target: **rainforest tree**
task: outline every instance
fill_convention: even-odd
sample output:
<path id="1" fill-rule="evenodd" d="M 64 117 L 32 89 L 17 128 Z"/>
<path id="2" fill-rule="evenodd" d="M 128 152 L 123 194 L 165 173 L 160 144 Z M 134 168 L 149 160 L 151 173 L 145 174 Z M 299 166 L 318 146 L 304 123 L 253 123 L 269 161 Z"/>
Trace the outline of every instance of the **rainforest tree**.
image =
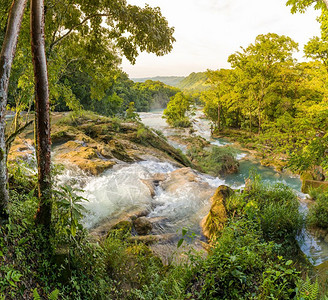
<path id="1" fill-rule="evenodd" d="M 43 0 L 31 0 L 30 4 L 31 18 L 31 45 L 34 69 L 35 91 L 36 128 L 36 136 L 38 171 L 38 193 L 40 204 L 36 219 L 37 223 L 44 225 L 45 229 L 50 231 L 52 202 L 51 199 L 51 150 L 50 127 L 50 113 L 49 90 L 47 65 L 45 47 L 44 24 L 44 5 Z"/>
<path id="2" fill-rule="evenodd" d="M 191 109 L 193 102 L 191 97 L 187 95 L 186 95 L 182 92 L 178 92 L 175 96 L 171 97 L 170 101 L 167 106 L 168 107 L 164 110 L 163 117 L 167 119 L 168 124 L 169 124 L 175 127 L 189 127 L 191 124 L 190 120 L 187 114 Z"/>
<path id="3" fill-rule="evenodd" d="M 17 44 L 19 32 L 21 27 L 22 19 L 27 0 L 14 0 L 10 9 L 8 20 L 7 29 L 3 39 L 0 57 L 0 217 L 6 217 L 7 215 L 8 192 L 7 187 L 6 149 L 5 136 L 5 128 L 6 124 L 5 117 L 8 93 L 9 80 L 14 56 Z"/>
<path id="4" fill-rule="evenodd" d="M 292 53 L 297 50 L 298 44 L 294 42 L 291 38 L 284 36 L 280 36 L 271 32 L 269 34 L 257 36 L 254 44 L 250 44 L 247 48 L 230 56 L 228 60 L 231 64 L 233 68 L 240 70 L 243 77 L 242 84 L 247 86 L 247 98 L 251 98 L 256 105 L 258 125 L 258 132 L 261 133 L 263 118 L 263 111 L 268 107 L 268 98 L 267 96 L 273 84 L 275 84 L 279 67 L 281 63 L 293 62 Z"/>

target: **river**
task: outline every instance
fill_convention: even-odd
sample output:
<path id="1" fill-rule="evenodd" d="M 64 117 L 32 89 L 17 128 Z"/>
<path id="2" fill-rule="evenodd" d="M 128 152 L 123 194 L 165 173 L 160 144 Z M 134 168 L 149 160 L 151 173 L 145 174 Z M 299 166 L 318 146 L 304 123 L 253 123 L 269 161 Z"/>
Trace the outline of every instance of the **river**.
<path id="1" fill-rule="evenodd" d="M 200 223 L 210 208 L 209 198 L 218 186 L 224 184 L 236 189 L 242 188 L 250 170 L 255 170 L 265 182 L 272 184 L 277 183 L 284 183 L 293 189 L 300 199 L 300 211 L 307 213 L 306 195 L 301 193 L 301 182 L 298 176 L 293 176 L 287 173 L 278 173 L 273 168 L 261 166 L 259 162 L 247 152 L 242 150 L 225 139 L 211 139 L 209 122 L 198 112 L 193 121 L 195 133 L 207 139 L 213 144 L 223 146 L 230 144 L 236 151 L 236 157 L 240 162 L 240 172 L 220 178 L 207 175 L 192 171 L 193 180 L 185 182 L 177 187 L 165 189 L 157 185 L 152 193 L 144 182 L 159 175 L 169 178 L 178 171 L 179 167 L 167 162 L 161 162 L 155 159 L 131 164 L 120 164 L 98 176 L 89 176 L 70 169 L 59 178 L 59 184 L 69 182 L 85 191 L 81 194 L 89 201 L 84 204 L 88 211 L 83 221 L 86 227 L 91 230 L 102 222 L 120 218 L 133 213 L 144 211 L 146 216 L 154 225 L 151 234 L 164 237 L 152 248 L 162 256 L 168 255 L 176 250 L 176 244 L 181 235 L 182 228 L 186 228 L 197 236 L 192 243 L 193 247 L 200 249 L 203 238 L 201 234 Z M 317 265 L 328 260 L 328 244 L 321 239 L 314 237 L 304 229 L 302 233 L 298 238 L 302 251 L 307 255 L 313 264 Z M 162 116 L 162 110 L 148 113 L 140 113 L 140 117 L 145 125 L 162 131 L 172 145 L 185 151 L 185 146 L 169 139 L 171 135 L 181 134 L 179 130 L 169 128 Z"/>

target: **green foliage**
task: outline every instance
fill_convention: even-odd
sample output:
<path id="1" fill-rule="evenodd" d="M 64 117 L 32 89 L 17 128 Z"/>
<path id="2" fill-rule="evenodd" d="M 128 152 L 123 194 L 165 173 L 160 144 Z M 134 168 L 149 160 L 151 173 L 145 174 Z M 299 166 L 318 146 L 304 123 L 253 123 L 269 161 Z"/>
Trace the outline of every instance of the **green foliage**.
<path id="1" fill-rule="evenodd" d="M 314 5 L 315 9 L 321 9 L 326 8 L 325 3 L 324 1 L 308 0 L 288 0 L 286 3 L 286 5 L 291 6 L 291 11 L 292 13 L 296 13 L 298 11 L 302 13 L 304 13 L 308 7 Z"/>
<path id="2" fill-rule="evenodd" d="M 328 193 L 315 190 L 311 190 L 310 193 L 311 198 L 315 201 L 309 208 L 309 212 L 307 216 L 307 221 L 310 226 L 320 227 L 321 228 L 328 229 Z"/>
<path id="3" fill-rule="evenodd" d="M 192 296 L 193 299 L 267 299 L 266 296 L 271 296 L 275 299 L 290 299 L 295 290 L 298 279 L 298 274 L 291 264 L 276 256 L 274 244 L 263 241 L 261 237 L 261 230 L 253 222 L 245 220 L 234 220 L 223 230 L 222 234 L 209 254 L 208 258 L 195 266 L 192 284 L 188 287 L 188 291 Z"/>
<path id="4" fill-rule="evenodd" d="M 31 195 L 25 195 L 12 191 L 9 225 L 0 228 L 0 295 L 19 300 L 23 294 L 26 298 L 43 299 L 186 299 L 290 299 L 293 295 L 305 297 L 316 294 L 317 285 L 308 281 L 302 281 L 292 262 L 279 256 L 283 254 L 287 257 L 292 255 L 289 248 L 280 245 L 282 233 L 290 241 L 298 231 L 295 226 L 287 222 L 288 217 L 297 223 L 299 219 L 298 211 L 294 206 L 295 199 L 290 190 L 282 186 L 268 187 L 255 178 L 245 193 L 236 193 L 226 201 L 228 223 L 211 248 L 207 257 L 194 252 L 186 252 L 187 260 L 165 266 L 144 244 L 131 241 L 131 231 L 117 228 L 110 231 L 105 240 L 98 243 L 90 242 L 86 231 L 79 225 L 72 233 L 71 226 L 79 223 L 70 222 L 73 215 L 78 221 L 81 216 L 80 198 L 70 187 L 64 187 L 55 195 L 54 216 L 53 220 L 55 231 L 50 243 L 43 238 L 40 230 L 35 227 L 33 218 L 38 206 L 38 200 Z M 273 204 L 278 202 L 279 206 L 272 206 L 276 213 L 267 214 L 265 209 Z M 183 239 L 189 236 L 187 230 L 182 229 Z M 284 208 L 286 214 L 281 214 L 280 206 Z M 287 210 L 294 211 L 294 218 Z M 177 244 L 182 246 L 183 241 Z"/>
<path id="5" fill-rule="evenodd" d="M 174 29 L 170 27 L 158 7 L 153 8 L 148 5 L 141 7 L 129 4 L 125 1 L 112 1 L 104 0 L 88 3 L 78 0 L 72 2 L 65 0 L 54 6 L 52 1 L 46 1 L 45 25 L 46 55 L 47 54 L 50 95 L 53 108 L 59 111 L 68 110 L 91 109 L 107 115 L 111 115 L 124 112 L 129 102 L 133 101 L 138 102 L 137 109 L 143 109 L 147 110 L 150 99 L 134 99 L 135 95 L 140 96 L 133 88 L 133 82 L 129 80 L 118 67 L 124 55 L 131 63 L 135 63 L 137 55 L 144 51 L 161 56 L 169 53 L 175 40 L 173 36 Z M 29 11 L 26 9 L 26 16 L 23 20 L 20 36 L 13 67 L 9 91 L 9 101 L 10 109 L 14 107 L 21 111 L 27 109 L 32 106 L 33 98 L 33 71 L 30 51 L 27 51 L 29 43 Z M 1 18 L 0 42 L 2 41 L 10 5 L 7 1 L 2 1 L 0 10 Z M 122 91 L 121 84 L 125 87 Z"/>
<path id="6" fill-rule="evenodd" d="M 318 280 L 312 283 L 308 276 L 305 281 L 300 281 L 298 285 L 299 285 L 299 294 L 298 299 L 311 300 L 315 300 L 319 299 L 319 287 Z"/>
<path id="7" fill-rule="evenodd" d="M 115 281 L 115 289 L 112 289 L 111 294 L 115 299 L 183 299 L 184 292 L 180 282 L 183 275 L 183 268 L 179 267 L 168 266 L 164 267 L 160 259 L 154 255 L 150 249 L 143 244 L 129 243 L 126 236 L 122 238 L 120 232 L 114 230 L 109 235 L 103 245 L 106 253 L 106 264 L 110 275 Z"/>
<path id="8" fill-rule="evenodd" d="M 139 103 L 146 103 L 142 110 L 146 111 L 150 109 L 156 109 L 165 108 L 170 100 L 175 94 L 179 92 L 179 89 L 166 85 L 159 81 L 146 80 L 144 83 L 134 83 L 133 90 L 137 93 L 138 97 L 135 99 L 139 99 Z M 141 111 L 141 106 L 138 110 Z"/>
<path id="9" fill-rule="evenodd" d="M 47 298 L 49 300 L 57 300 L 59 297 L 59 293 L 60 293 L 58 289 L 55 289 L 55 290 L 51 292 Z M 38 292 L 36 288 L 33 291 L 33 299 L 36 300 L 40 300 L 42 299 Z"/>
<path id="10" fill-rule="evenodd" d="M 297 44 L 288 37 L 271 33 L 257 36 L 256 40 L 246 48 L 230 56 L 228 60 L 233 68 L 207 72 L 208 81 L 211 86 L 211 90 L 204 92 L 201 97 L 204 104 L 204 112 L 214 125 L 213 131 L 229 128 L 234 128 L 249 131 L 249 135 L 246 139 L 237 136 L 236 138 L 243 141 L 247 146 L 258 150 L 264 158 L 268 157 L 291 158 L 289 167 L 297 172 L 309 169 L 315 165 L 320 165 L 325 168 L 327 163 L 326 139 L 327 127 L 327 104 L 326 100 L 327 94 L 326 84 L 328 76 L 326 63 L 325 40 L 313 39 L 306 47 L 307 56 L 320 61 L 297 64 L 292 55 L 297 48 Z M 327 12 L 323 12 L 322 21 L 322 27 L 328 28 L 325 24 Z M 302 130 L 302 135 L 297 134 Z"/>
<path id="11" fill-rule="evenodd" d="M 9 165 L 9 180 L 8 178 L 10 188 L 15 190 L 15 191 L 33 195 L 35 190 L 36 190 L 37 184 L 37 175 L 34 171 L 30 164 L 30 163 L 21 160 L 17 162 L 11 162 Z"/>
<path id="12" fill-rule="evenodd" d="M 328 134 L 326 134 L 322 137 L 315 137 L 306 145 L 298 151 L 296 151 L 291 155 L 289 163 L 290 169 L 300 171 L 305 171 L 309 170 L 314 166 L 322 166 L 325 170 L 328 169 L 328 159 L 327 155 L 328 151 Z"/>
<path id="13" fill-rule="evenodd" d="M 130 102 L 127 110 L 126 111 L 126 116 L 124 116 L 128 119 L 133 120 L 140 120 L 140 118 L 138 114 L 136 112 L 135 105 L 134 107 L 134 102 Z"/>
<path id="14" fill-rule="evenodd" d="M 173 87 L 177 87 L 177 85 L 186 77 L 178 76 L 155 76 L 157 77 L 141 78 L 132 78 L 133 81 L 142 83 L 148 81 L 152 81 L 164 83 L 165 85 Z"/>
<path id="15" fill-rule="evenodd" d="M 57 208 L 56 210 L 58 214 L 58 222 L 57 224 L 61 231 L 62 230 L 65 235 L 70 235 L 75 238 L 78 229 L 82 230 L 83 226 L 80 222 L 83 216 L 83 213 L 87 210 L 80 204 L 84 201 L 88 201 L 82 197 L 77 195 L 75 191 L 68 185 L 63 185 L 65 186 L 60 187 L 60 190 L 56 191 L 56 199 L 55 204 Z"/>
<path id="16" fill-rule="evenodd" d="M 299 203 L 297 198 L 290 188 L 282 184 L 276 184 L 272 186 L 263 184 L 258 176 L 255 175 L 243 196 L 247 200 L 248 204 L 253 203 L 250 216 L 255 218 L 260 224 L 263 233 L 263 237 L 267 240 L 288 245 L 290 243 L 295 243 L 296 236 L 302 228 L 303 224 L 303 217 L 299 212 Z"/>
<path id="17" fill-rule="evenodd" d="M 209 149 L 201 147 L 195 146 L 188 150 L 187 155 L 193 163 L 200 167 L 203 172 L 216 176 L 237 171 L 239 167 L 239 162 L 234 158 L 235 152 L 232 148 L 228 147 L 220 147 L 213 145 Z"/>
<path id="18" fill-rule="evenodd" d="M 181 92 L 180 92 L 175 95 L 176 96 L 171 97 L 170 101 L 167 106 L 163 113 L 163 116 L 171 126 L 176 127 L 190 127 L 191 123 L 189 118 L 186 114 L 191 110 L 193 103 L 193 102 L 191 97 L 186 95 Z"/>

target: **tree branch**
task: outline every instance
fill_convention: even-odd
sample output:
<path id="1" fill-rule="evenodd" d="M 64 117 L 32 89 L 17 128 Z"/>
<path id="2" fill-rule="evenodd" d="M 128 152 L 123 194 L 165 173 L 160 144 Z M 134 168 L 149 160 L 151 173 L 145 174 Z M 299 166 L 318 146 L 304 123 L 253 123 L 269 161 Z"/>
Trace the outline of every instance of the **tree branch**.
<path id="1" fill-rule="evenodd" d="M 75 25 L 70 29 L 63 35 L 53 42 L 51 43 L 50 48 L 50 53 L 55 45 L 56 46 L 61 40 L 62 40 L 68 36 L 77 28 L 81 26 L 89 20 L 96 17 L 102 17 L 109 16 L 109 14 L 102 14 L 98 13 L 100 14 L 94 14 L 89 16 L 84 19 L 79 23 Z"/>
<path id="2" fill-rule="evenodd" d="M 6 153 L 10 153 L 9 152 L 11 145 L 17 136 L 21 133 L 30 125 L 35 121 L 33 120 L 32 120 L 28 122 L 23 126 L 21 127 L 12 134 L 6 139 Z"/>

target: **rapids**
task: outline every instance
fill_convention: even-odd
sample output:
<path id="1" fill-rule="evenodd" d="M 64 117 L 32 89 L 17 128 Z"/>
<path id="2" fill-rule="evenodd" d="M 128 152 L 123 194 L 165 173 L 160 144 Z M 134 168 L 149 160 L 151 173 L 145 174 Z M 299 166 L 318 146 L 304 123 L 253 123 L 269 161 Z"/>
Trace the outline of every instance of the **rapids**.
<path id="1" fill-rule="evenodd" d="M 211 141 L 211 143 L 220 146 L 228 145 L 236 148 L 236 157 L 240 163 L 240 173 L 227 175 L 223 178 L 213 177 L 192 171 L 196 180 L 186 181 L 174 189 L 170 188 L 164 189 L 159 185 L 154 187 L 153 192 L 145 182 L 162 173 L 168 179 L 179 168 L 167 162 L 151 160 L 130 164 L 119 164 L 97 177 L 85 175 L 80 171 L 70 169 L 58 177 L 58 184 L 70 183 L 76 187 L 83 189 L 82 196 L 88 200 L 84 205 L 88 212 L 85 216 L 83 222 L 87 228 L 92 229 L 106 220 L 117 219 L 141 211 L 153 224 L 152 235 L 170 235 L 169 241 L 156 243 L 153 247 L 163 256 L 163 252 L 172 252 L 176 247 L 176 242 L 181 236 L 181 228 L 187 228 L 197 236 L 193 243 L 196 247 L 200 248 L 199 242 L 202 238 L 200 226 L 200 221 L 208 213 L 210 206 L 209 199 L 219 185 L 225 184 L 235 189 L 243 187 L 250 170 L 255 170 L 265 182 L 272 184 L 277 183 L 283 183 L 291 187 L 300 198 L 300 211 L 307 213 L 306 196 L 300 192 L 301 182 L 298 176 L 294 176 L 286 173 L 278 173 L 273 168 L 261 166 L 250 154 L 239 149 L 227 140 L 223 139 L 212 140 L 210 136 L 210 125 L 208 121 L 200 117 L 199 111 L 193 121 L 195 133 Z M 328 244 L 321 239 L 313 236 L 304 229 L 298 239 L 302 250 L 314 264 L 319 264 L 328 259 Z M 141 118 L 145 125 L 162 131 L 172 145 L 186 152 L 185 146 L 169 139 L 170 135 L 181 134 L 181 130 L 169 128 L 162 116 L 162 110 L 148 113 L 140 113 Z"/>

